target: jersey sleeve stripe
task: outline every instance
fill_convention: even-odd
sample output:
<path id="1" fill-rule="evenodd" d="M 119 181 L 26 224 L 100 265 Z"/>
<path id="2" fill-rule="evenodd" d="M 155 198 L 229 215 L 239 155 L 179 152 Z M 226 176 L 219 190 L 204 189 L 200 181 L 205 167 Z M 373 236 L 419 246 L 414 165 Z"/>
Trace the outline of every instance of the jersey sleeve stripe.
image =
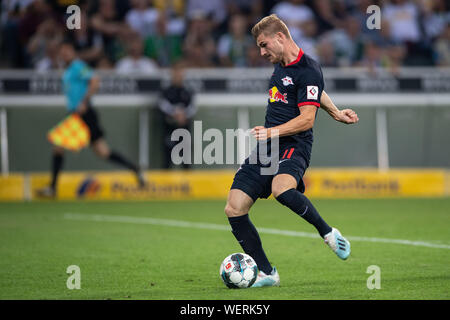
<path id="1" fill-rule="evenodd" d="M 298 107 L 300 107 L 306 105 L 313 105 L 319 108 L 320 108 L 320 103 L 316 102 L 300 102 L 302 103 L 298 103 Z"/>

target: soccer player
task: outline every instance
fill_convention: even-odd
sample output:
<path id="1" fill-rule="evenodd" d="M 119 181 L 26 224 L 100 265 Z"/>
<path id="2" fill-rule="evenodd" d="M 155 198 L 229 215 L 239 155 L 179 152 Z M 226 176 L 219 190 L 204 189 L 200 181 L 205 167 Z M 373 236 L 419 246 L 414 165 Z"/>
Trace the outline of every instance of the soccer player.
<path id="1" fill-rule="evenodd" d="M 67 109 L 69 113 L 78 112 L 90 130 L 90 145 L 97 156 L 103 159 L 111 161 L 133 171 L 136 175 L 139 186 L 142 187 L 146 184 L 144 178 L 138 167 L 117 152 L 111 150 L 104 138 L 103 130 L 100 125 L 97 113 L 92 107 L 90 99 L 97 91 L 99 87 L 99 79 L 93 72 L 86 63 L 78 58 L 72 42 L 64 41 L 60 46 L 59 51 L 60 57 L 67 67 L 65 70 L 62 78 L 64 91 L 67 99 Z M 57 146 L 53 146 L 52 155 L 52 177 L 50 186 L 37 191 L 38 196 L 47 197 L 54 197 L 56 194 L 57 180 L 63 164 L 64 154 L 64 148 Z"/>
<path id="2" fill-rule="evenodd" d="M 277 136 L 279 145 L 278 156 L 278 170 L 273 175 L 263 174 L 262 170 L 264 165 L 261 160 L 251 161 L 247 158 L 235 175 L 233 183 L 230 189 L 225 210 L 234 235 L 245 252 L 254 258 L 260 271 L 253 287 L 278 286 L 281 280 L 276 268 L 271 266 L 263 249 L 259 234 L 249 218 L 248 212 L 255 201 L 259 198 L 267 198 L 271 193 L 279 203 L 287 207 L 314 226 L 327 245 L 343 260 L 347 259 L 350 253 L 350 243 L 338 230 L 327 224 L 307 197 L 303 194 L 305 187 L 302 178 L 309 164 L 313 139 L 313 127 L 318 108 L 322 106 L 335 120 L 348 124 L 355 123 L 359 120 L 355 112 L 351 109 L 339 110 L 324 91 L 324 80 L 319 64 L 302 51 L 292 39 L 288 29 L 283 21 L 273 14 L 259 21 L 252 29 L 252 33 L 260 50 L 260 54 L 275 65 L 269 87 L 269 97 L 264 126 L 257 126 L 250 130 L 260 145 L 263 141 L 269 145 L 273 138 Z M 270 154 L 271 159 L 275 158 Z"/>

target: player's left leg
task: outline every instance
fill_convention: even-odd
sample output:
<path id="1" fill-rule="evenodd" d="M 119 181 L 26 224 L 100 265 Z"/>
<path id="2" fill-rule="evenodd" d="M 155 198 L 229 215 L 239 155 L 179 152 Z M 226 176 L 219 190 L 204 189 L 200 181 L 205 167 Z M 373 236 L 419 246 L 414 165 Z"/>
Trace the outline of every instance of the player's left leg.
<path id="1" fill-rule="evenodd" d="M 291 174 L 277 174 L 272 181 L 272 193 L 277 200 L 282 204 L 286 206 L 310 223 L 316 228 L 320 235 L 335 253 L 342 259 L 346 259 L 350 253 L 350 243 L 342 236 L 338 230 L 329 226 L 323 219 L 308 198 L 297 189 L 298 182 Z"/>
<path id="2" fill-rule="evenodd" d="M 272 181 L 272 194 L 280 203 L 286 206 L 310 223 L 314 226 L 322 237 L 331 231 L 331 227 L 324 221 L 307 197 L 297 190 L 297 182 L 295 178 L 288 174 L 277 174 Z"/>
<path id="3" fill-rule="evenodd" d="M 132 170 L 136 174 L 138 181 L 140 187 L 142 187 L 146 184 L 143 176 L 140 172 L 137 166 L 132 163 L 117 152 L 111 150 L 108 145 L 104 138 L 99 138 L 92 142 L 92 148 L 96 155 L 103 159 L 116 163 L 126 168 Z"/>

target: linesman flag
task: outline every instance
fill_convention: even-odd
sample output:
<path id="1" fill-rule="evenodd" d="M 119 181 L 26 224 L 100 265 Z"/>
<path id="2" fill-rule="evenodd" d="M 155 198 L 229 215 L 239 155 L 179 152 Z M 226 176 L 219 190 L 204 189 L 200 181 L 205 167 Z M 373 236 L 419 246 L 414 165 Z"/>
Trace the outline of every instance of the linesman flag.
<path id="1" fill-rule="evenodd" d="M 89 145 L 90 139 L 90 131 L 87 125 L 77 113 L 72 113 L 60 122 L 54 127 L 48 131 L 47 137 L 50 142 L 54 145 L 62 147 L 71 151 L 79 151 L 83 148 Z"/>

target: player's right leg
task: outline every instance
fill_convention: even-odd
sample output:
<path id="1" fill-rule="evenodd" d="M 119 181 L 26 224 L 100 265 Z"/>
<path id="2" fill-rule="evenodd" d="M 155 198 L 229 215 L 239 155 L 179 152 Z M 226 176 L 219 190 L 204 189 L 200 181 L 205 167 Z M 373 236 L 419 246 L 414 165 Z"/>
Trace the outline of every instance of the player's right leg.
<path id="1" fill-rule="evenodd" d="M 230 190 L 225 208 L 225 212 L 231 225 L 233 234 L 241 246 L 245 253 L 249 254 L 255 261 L 260 271 L 256 280 L 252 287 L 273 286 L 278 286 L 280 282 L 278 272 L 270 264 L 263 249 L 261 240 L 257 231 L 250 219 L 248 213 L 251 207 L 257 198 L 256 194 L 248 190 L 248 185 L 239 184 L 239 175 L 233 182 L 232 190 Z M 247 190 L 247 193 L 239 188 Z M 252 194 L 251 197 L 248 193 Z"/>

